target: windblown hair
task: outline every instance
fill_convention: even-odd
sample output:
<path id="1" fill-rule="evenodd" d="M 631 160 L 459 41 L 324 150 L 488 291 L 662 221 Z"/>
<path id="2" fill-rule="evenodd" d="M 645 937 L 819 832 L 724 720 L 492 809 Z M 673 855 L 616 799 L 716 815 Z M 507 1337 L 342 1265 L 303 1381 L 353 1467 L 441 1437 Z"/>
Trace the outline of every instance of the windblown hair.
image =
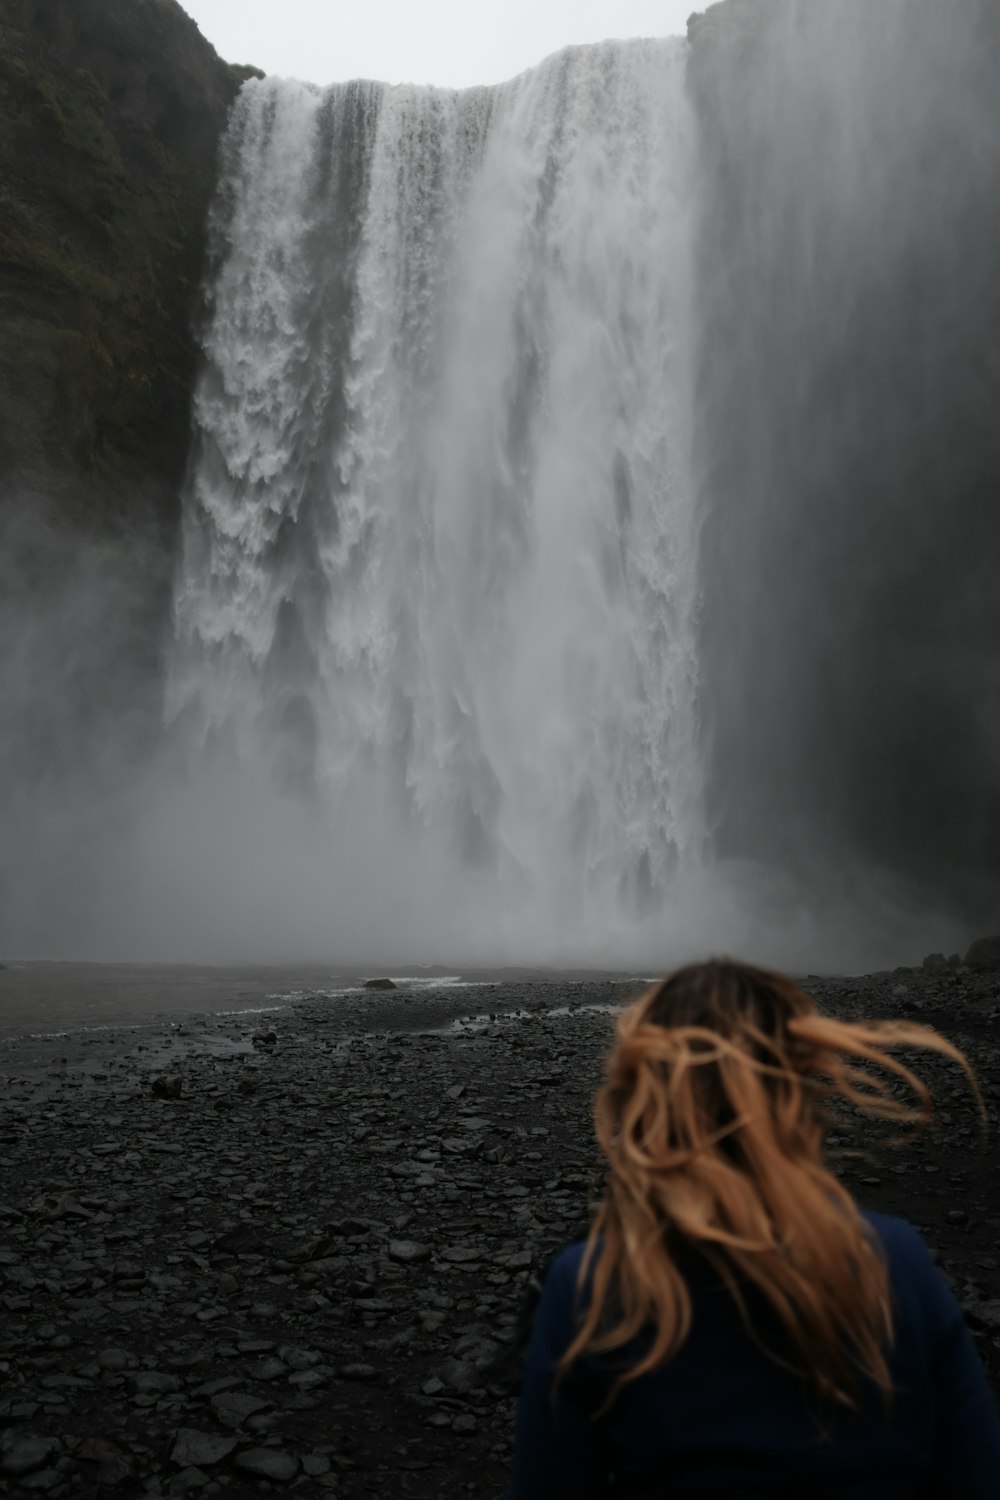
<path id="1" fill-rule="evenodd" d="M 679 1264 L 692 1249 L 715 1270 L 734 1300 L 750 1336 L 766 1348 L 750 1317 L 744 1291 L 760 1293 L 788 1335 L 783 1355 L 771 1347 L 765 1352 L 810 1382 L 822 1410 L 856 1407 L 863 1376 L 892 1399 L 887 1354 L 893 1330 L 888 1269 L 852 1196 L 824 1164 L 828 1104 L 838 1099 L 874 1116 L 915 1128 L 930 1121 L 933 1105 L 927 1085 L 889 1052 L 898 1048 L 933 1049 L 963 1067 L 983 1117 L 985 1112 L 972 1069 L 960 1050 L 928 1027 L 904 1022 L 845 1023 L 819 1014 L 811 997 L 787 977 L 735 962 L 717 961 L 680 969 L 646 992 L 619 1020 L 616 1043 L 595 1108 L 596 1136 L 611 1168 L 603 1202 L 592 1225 L 579 1282 L 591 1281 L 580 1329 L 562 1359 L 561 1373 L 580 1356 L 621 1350 L 643 1334 L 639 1356 L 619 1376 L 610 1395 L 674 1356 L 690 1331 L 693 1301 Z"/>

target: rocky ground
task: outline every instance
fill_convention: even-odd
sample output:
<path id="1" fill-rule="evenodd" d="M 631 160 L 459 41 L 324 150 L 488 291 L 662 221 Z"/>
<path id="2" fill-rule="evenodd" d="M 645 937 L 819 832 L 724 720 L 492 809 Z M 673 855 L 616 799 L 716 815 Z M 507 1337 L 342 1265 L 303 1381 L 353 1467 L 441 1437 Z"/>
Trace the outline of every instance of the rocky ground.
<path id="1" fill-rule="evenodd" d="M 257 1017 L 258 1043 L 246 1016 L 210 1017 L 153 1033 L 106 1034 L 86 1047 L 59 1040 L 4 1050 L 0 1114 L 5 1183 L 0 1204 L 0 1494 L 248 1496 L 288 1489 L 302 1496 L 501 1497 L 507 1479 L 516 1386 L 491 1364 L 513 1336 L 531 1270 L 584 1226 L 598 1181 L 588 1114 L 616 1007 L 635 985 L 558 982 L 330 999 L 309 997 L 276 1018 Z M 1000 1203 L 993 1141 L 983 1150 L 963 1079 L 946 1061 L 922 1064 L 939 1100 L 941 1127 L 917 1145 L 894 1151 L 849 1128 L 832 1143 L 863 1152 L 844 1159 L 844 1176 L 870 1206 L 905 1215 L 922 1228 L 963 1301 L 994 1384 L 1000 1391 Z M 821 1001 L 839 1014 L 907 1015 L 939 1027 L 970 1052 L 993 1111 L 1000 1100 L 1000 976 L 946 968 L 810 983 Z"/>

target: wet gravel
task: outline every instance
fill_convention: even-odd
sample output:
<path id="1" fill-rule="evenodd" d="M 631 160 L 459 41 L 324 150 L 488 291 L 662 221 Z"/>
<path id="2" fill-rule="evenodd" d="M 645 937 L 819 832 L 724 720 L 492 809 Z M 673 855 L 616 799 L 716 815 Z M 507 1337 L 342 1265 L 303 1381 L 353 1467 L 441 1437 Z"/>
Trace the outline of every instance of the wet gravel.
<path id="1" fill-rule="evenodd" d="M 584 1228 L 599 1185 L 589 1113 L 617 1007 L 637 992 L 634 980 L 488 984 L 469 991 L 400 990 L 350 998 L 309 995 L 277 1015 L 206 1017 L 177 1025 L 8 1045 L 0 1059 L 0 1137 L 4 1163 L 0 1213 L 0 1494 L 241 1496 L 290 1491 L 304 1496 L 497 1497 L 505 1493 L 516 1393 L 516 1365 L 504 1365 L 532 1269 Z M 994 1137 L 983 1147 L 962 1077 L 950 1063 L 931 1057 L 920 1063 L 938 1098 L 940 1126 L 914 1146 L 890 1149 L 872 1127 L 845 1125 L 832 1142 L 846 1180 L 868 1206 L 904 1215 L 921 1228 L 962 1300 L 995 1387 L 1000 1391 L 1000 1201 Z M 948 968 L 809 982 L 822 1004 L 839 1015 L 903 1015 L 938 1027 L 970 1052 L 993 1112 L 1000 1101 L 1000 975 Z"/>

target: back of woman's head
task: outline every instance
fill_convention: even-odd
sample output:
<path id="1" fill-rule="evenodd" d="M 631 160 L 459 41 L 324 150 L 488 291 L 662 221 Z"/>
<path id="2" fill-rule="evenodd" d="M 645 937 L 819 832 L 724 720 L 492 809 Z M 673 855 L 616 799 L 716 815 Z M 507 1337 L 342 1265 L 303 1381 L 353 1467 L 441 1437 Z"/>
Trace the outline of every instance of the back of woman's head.
<path id="1" fill-rule="evenodd" d="M 839 1099 L 870 1115 L 914 1126 L 930 1119 L 931 1101 L 927 1087 L 889 1052 L 898 1047 L 930 1048 L 956 1059 L 976 1086 L 962 1053 L 928 1028 L 900 1022 L 845 1023 L 819 1014 L 812 999 L 791 979 L 746 964 L 718 961 L 682 968 L 652 988 L 623 1014 L 595 1112 L 597 1136 L 610 1168 L 604 1200 L 594 1223 L 583 1271 L 592 1288 L 581 1327 L 563 1362 L 564 1367 L 584 1353 L 618 1350 L 647 1333 L 638 1356 L 621 1376 L 616 1389 L 670 1359 L 687 1337 L 692 1317 L 691 1295 L 682 1269 L 693 1251 L 722 1277 L 752 1337 L 760 1337 L 749 1310 L 748 1290 L 767 1304 L 785 1332 L 784 1351 L 767 1351 L 807 1379 L 825 1407 L 855 1404 L 862 1376 L 889 1394 L 891 1385 L 886 1357 L 892 1326 L 887 1269 L 866 1220 L 823 1160 L 830 1105 Z M 896 1098 L 902 1084 L 912 1098 Z"/>

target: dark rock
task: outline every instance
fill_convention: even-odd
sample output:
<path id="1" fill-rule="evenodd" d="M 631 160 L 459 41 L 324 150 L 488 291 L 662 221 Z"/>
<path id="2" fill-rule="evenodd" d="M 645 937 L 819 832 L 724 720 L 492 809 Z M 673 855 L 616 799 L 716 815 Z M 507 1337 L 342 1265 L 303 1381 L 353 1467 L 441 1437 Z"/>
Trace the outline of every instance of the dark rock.
<path id="1" fill-rule="evenodd" d="M 238 1445 L 238 1439 L 186 1428 L 177 1430 L 170 1454 L 171 1461 L 180 1468 L 195 1467 L 203 1468 L 212 1467 L 230 1455 Z"/>
<path id="2" fill-rule="evenodd" d="M 177 1099 L 181 1097 L 183 1085 L 181 1077 L 175 1074 L 167 1075 L 161 1074 L 154 1078 L 151 1086 L 154 1096 L 165 1099 Z"/>
<path id="3" fill-rule="evenodd" d="M 252 1224 L 240 1224 L 220 1236 L 215 1240 L 213 1248 L 217 1251 L 232 1255 L 258 1254 L 263 1251 L 266 1243 L 264 1233 L 259 1226 Z"/>
<path id="4" fill-rule="evenodd" d="M 503 1259 L 503 1263 L 509 1270 L 528 1270 L 534 1265 L 535 1257 L 529 1249 L 524 1249 L 512 1253 Z"/>
<path id="5" fill-rule="evenodd" d="M 432 1253 L 430 1247 L 415 1241 L 397 1240 L 389 1242 L 388 1255 L 391 1260 L 404 1264 L 411 1264 L 429 1261 Z"/>
<path id="6" fill-rule="evenodd" d="M 169 1483 L 168 1488 L 170 1494 L 187 1494 L 201 1489 L 210 1483 L 209 1475 L 196 1466 L 189 1466 L 176 1475 Z"/>
<path id="7" fill-rule="evenodd" d="M 370 990 L 393 991 L 398 988 L 391 978 L 384 978 L 376 978 L 365 981 L 364 988 Z"/>
<path id="8" fill-rule="evenodd" d="M 938 952 L 926 955 L 922 961 L 922 968 L 926 970 L 942 970 L 948 967 L 948 961 L 944 954 Z"/>
<path id="9" fill-rule="evenodd" d="M 122 1451 L 117 1445 L 102 1437 L 89 1437 L 82 1440 L 75 1450 L 75 1457 L 79 1460 L 89 1463 L 96 1463 L 103 1464 L 112 1462 L 122 1457 Z"/>
<path id="10" fill-rule="evenodd" d="M 128 1387 L 134 1394 L 145 1395 L 160 1395 L 176 1393 L 180 1388 L 180 1383 L 176 1376 L 155 1370 L 153 1371 L 141 1371 L 128 1378 Z"/>
<path id="11" fill-rule="evenodd" d="M 301 1460 L 303 1472 L 307 1475 L 313 1477 L 318 1477 L 329 1473 L 332 1467 L 329 1457 L 320 1454 L 306 1456 Z"/>
<path id="12" fill-rule="evenodd" d="M 336 1372 L 329 1366 L 320 1364 L 305 1370 L 297 1371 L 291 1374 L 288 1379 L 288 1384 L 301 1393 L 316 1390 L 330 1383 Z"/>
<path id="13" fill-rule="evenodd" d="M 233 1463 L 240 1471 L 260 1478 L 283 1483 L 287 1483 L 294 1479 L 299 1467 L 297 1457 L 281 1450 L 262 1448 L 255 1448 L 238 1453 Z"/>
<path id="14" fill-rule="evenodd" d="M 456 1392 L 465 1393 L 482 1387 L 485 1382 L 483 1377 L 472 1362 L 449 1357 L 440 1368 L 438 1373 L 441 1380 L 448 1388 Z"/>
<path id="15" fill-rule="evenodd" d="M 1000 969 L 1000 936 L 979 938 L 971 944 L 965 956 L 965 963 L 971 968 L 985 970 L 991 970 Z"/>
<path id="16" fill-rule="evenodd" d="M 127 1454 L 119 1454 L 118 1456 L 107 1459 L 99 1465 L 96 1477 L 98 1486 L 106 1490 L 113 1489 L 134 1478 L 135 1474 L 135 1466 L 133 1461 Z"/>
<path id="17" fill-rule="evenodd" d="M 200 357 L 197 330 L 209 208 L 216 184 L 218 144 L 243 75 L 220 59 L 176 0 L 3 0 L 0 13 L 0 551 L 4 559 L 4 631 L 29 616 L 45 624 L 15 694 L 4 697 L 13 746 L 4 767 L 34 764 L 42 778 L 79 773 L 85 785 L 110 743 L 127 758 L 154 722 L 158 654 L 169 609 L 183 474 L 189 446 L 192 394 Z M 43 662 L 61 662 L 63 691 L 43 696 L 30 679 Z M 13 877 L 9 847 L 0 847 L 0 885 Z M 27 876 L 46 888 L 45 858 Z"/>
<path id="18" fill-rule="evenodd" d="M 228 1392 L 213 1397 L 211 1403 L 213 1411 L 220 1424 L 232 1430 L 242 1427 L 250 1417 L 262 1412 L 272 1404 L 269 1400 L 242 1393 Z"/>
<path id="19" fill-rule="evenodd" d="M 339 1236 L 358 1236 L 370 1233 L 374 1226 L 373 1221 L 355 1218 L 347 1218 L 329 1224 L 329 1230 L 332 1235 Z"/>
<path id="20" fill-rule="evenodd" d="M 303 1371 L 319 1365 L 321 1361 L 321 1356 L 317 1351 L 294 1346 L 282 1346 L 278 1352 L 280 1357 L 292 1370 Z"/>
<path id="21" fill-rule="evenodd" d="M 31 1422 L 37 1415 L 39 1408 L 37 1403 L 18 1401 L 8 1399 L 0 1402 L 0 1426 L 22 1422 Z"/>
<path id="22" fill-rule="evenodd" d="M 194 320 L 218 142 L 242 77 L 218 57 L 176 0 L 131 0 L 125 5 L 88 0 L 53 7 L 50 0 L 5 0 L 0 45 L 0 84 L 5 102 L 0 144 L 5 162 L 0 334 L 0 479 L 53 472 L 110 502 L 139 505 L 135 494 L 148 493 L 176 519 L 176 490 L 188 444 L 190 392 L 197 365 Z"/>
<path id="23" fill-rule="evenodd" d="M 213 1397 L 223 1392 L 232 1390 L 241 1383 L 240 1376 L 229 1376 L 209 1381 L 196 1387 L 193 1394 L 199 1397 Z"/>
<path id="24" fill-rule="evenodd" d="M 457 1359 L 471 1363 L 480 1371 L 489 1368 L 501 1352 L 501 1346 L 491 1337 L 486 1334 L 473 1333 L 465 1337 L 456 1344 L 453 1353 Z"/>
<path id="25" fill-rule="evenodd" d="M 477 1247 L 457 1245 L 445 1247 L 440 1253 L 442 1259 L 455 1264 L 468 1264 L 477 1263 L 483 1259 L 483 1250 Z"/>
<path id="26" fill-rule="evenodd" d="M 1000 1332 L 1000 1298 L 990 1300 L 975 1300 L 964 1304 L 964 1310 L 968 1321 L 974 1329 L 987 1331 L 995 1335 Z"/>
<path id="27" fill-rule="evenodd" d="M 60 1453 L 60 1444 L 53 1438 L 13 1432 L 0 1440 L 0 1473 L 20 1478 L 44 1467 Z"/>
<path id="28" fill-rule="evenodd" d="M 22 1492 L 35 1493 L 48 1493 L 63 1485 L 64 1475 L 57 1469 L 48 1468 L 35 1471 L 23 1477 L 20 1482 L 19 1488 Z M 110 1483 L 117 1484 L 119 1479 L 113 1478 Z"/>

